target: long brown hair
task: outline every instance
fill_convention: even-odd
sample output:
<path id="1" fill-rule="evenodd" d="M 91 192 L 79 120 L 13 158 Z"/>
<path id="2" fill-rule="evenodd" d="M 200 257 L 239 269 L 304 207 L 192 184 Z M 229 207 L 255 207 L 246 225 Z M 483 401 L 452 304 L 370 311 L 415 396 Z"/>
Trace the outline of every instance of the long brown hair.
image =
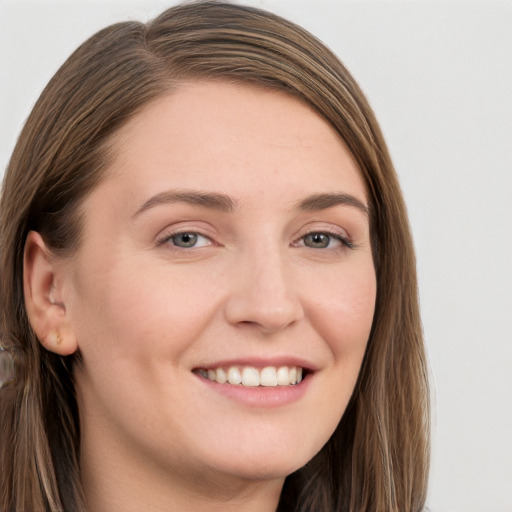
<path id="1" fill-rule="evenodd" d="M 80 435 L 72 372 L 75 356 L 62 357 L 45 350 L 35 337 L 26 316 L 23 293 L 23 249 L 28 230 L 37 230 L 56 253 L 69 254 L 80 244 L 81 206 L 85 196 L 98 184 L 109 161 L 109 142 L 114 132 L 145 105 L 184 80 L 204 79 L 248 83 L 283 90 L 309 104 L 335 128 L 356 160 L 367 189 L 371 214 L 371 233 L 377 278 L 377 297 L 373 327 L 355 391 L 335 433 L 313 460 L 286 479 L 278 511 L 414 512 L 424 508 L 429 464 L 429 406 L 427 373 L 418 304 L 414 254 L 406 212 L 398 182 L 385 143 L 373 113 L 358 86 L 342 63 L 319 41 L 303 29 L 273 14 L 247 7 L 206 0 L 173 7 L 148 24 L 129 22 L 112 25 L 85 42 L 66 62 L 46 87 L 25 125 L 6 171 L 0 209 L 0 343 L 16 358 L 17 379 L 0 391 L 0 511 L 85 511 L 78 466 Z"/>

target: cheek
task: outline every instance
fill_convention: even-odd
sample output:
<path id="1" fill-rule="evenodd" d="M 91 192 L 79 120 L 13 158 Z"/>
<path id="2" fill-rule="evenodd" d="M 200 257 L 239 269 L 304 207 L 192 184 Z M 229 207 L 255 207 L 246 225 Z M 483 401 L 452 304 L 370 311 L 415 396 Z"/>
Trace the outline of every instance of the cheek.
<path id="1" fill-rule="evenodd" d="M 166 265 L 161 265 L 157 262 L 149 267 L 143 258 L 133 258 L 129 265 L 111 265 L 105 268 L 98 265 L 92 274 L 96 276 L 95 281 L 79 279 L 76 284 L 78 300 L 75 308 L 79 339 L 82 352 L 95 352 L 116 362 L 133 359 L 141 366 L 170 353 L 177 359 L 181 354 L 199 334 L 211 317 L 215 302 L 214 289 L 208 285 L 198 288 L 201 283 L 201 276 L 197 275 L 191 280 L 190 273 L 182 272 L 170 273 Z"/>
<path id="2" fill-rule="evenodd" d="M 358 358 L 362 358 L 371 329 L 375 307 L 376 291 L 376 281 L 373 266 L 365 271 L 349 273 L 337 280 L 332 278 L 329 285 L 317 302 L 312 315 L 314 324 L 327 342 L 335 358 L 354 356 Z"/>
<path id="3" fill-rule="evenodd" d="M 311 323 L 326 345 L 330 353 L 329 362 L 326 367 L 317 377 L 322 389 L 321 400 L 316 401 L 314 418 L 324 417 L 322 440 L 326 440 L 334 431 L 345 411 L 357 381 L 372 325 L 376 298 L 376 282 L 373 267 L 367 266 L 367 271 L 348 273 L 337 280 L 331 278 L 329 286 L 324 287 L 323 293 L 317 293 L 316 300 L 311 302 L 311 308 L 309 312 Z"/>
<path id="4" fill-rule="evenodd" d="M 308 314 L 311 325 L 329 354 L 325 370 L 319 373 L 318 378 L 322 388 L 322 399 L 317 405 L 317 416 L 323 415 L 326 420 L 326 437 L 330 435 L 340 421 L 352 394 L 358 377 L 365 352 L 373 320 L 376 294 L 376 280 L 373 265 L 371 261 L 358 265 L 352 265 L 345 270 L 340 268 L 335 274 L 330 270 L 328 275 L 324 275 L 322 280 L 316 283 L 324 282 L 324 286 L 317 286 L 311 291 Z"/>

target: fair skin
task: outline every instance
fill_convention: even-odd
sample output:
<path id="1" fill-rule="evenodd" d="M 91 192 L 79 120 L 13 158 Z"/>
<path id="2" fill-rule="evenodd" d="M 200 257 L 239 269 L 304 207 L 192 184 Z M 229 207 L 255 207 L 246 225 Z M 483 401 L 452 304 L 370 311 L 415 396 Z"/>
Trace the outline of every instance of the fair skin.
<path id="1" fill-rule="evenodd" d="M 371 327 L 376 293 L 365 188 L 353 158 L 331 126 L 304 103 L 284 93 L 249 86 L 212 82 L 184 85 L 142 109 L 115 135 L 113 142 L 114 157 L 104 179 L 84 202 L 84 231 L 81 245 L 71 257 L 61 260 L 52 256 L 37 232 L 28 236 L 25 255 L 25 294 L 30 321 L 45 348 L 64 354 L 80 350 L 84 363 L 75 367 L 75 379 L 81 419 L 81 467 L 83 486 L 91 512 L 192 510 L 268 512 L 275 509 L 285 477 L 305 464 L 322 448 L 338 424 L 354 388 Z M 229 371 L 235 382 L 237 370 L 248 378 L 281 379 L 280 385 L 264 386 L 217 382 Z M 303 369 L 303 380 L 296 383 L 296 368 Z"/>

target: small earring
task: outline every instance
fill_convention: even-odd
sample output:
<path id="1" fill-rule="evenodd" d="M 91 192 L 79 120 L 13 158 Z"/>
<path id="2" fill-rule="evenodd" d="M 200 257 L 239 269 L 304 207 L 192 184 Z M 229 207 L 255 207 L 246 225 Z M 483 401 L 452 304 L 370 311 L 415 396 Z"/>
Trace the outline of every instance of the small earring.
<path id="1" fill-rule="evenodd" d="M 57 332 L 51 332 L 47 337 L 46 342 L 51 346 L 57 346 L 61 344 L 62 343 L 62 339 L 59 333 Z"/>

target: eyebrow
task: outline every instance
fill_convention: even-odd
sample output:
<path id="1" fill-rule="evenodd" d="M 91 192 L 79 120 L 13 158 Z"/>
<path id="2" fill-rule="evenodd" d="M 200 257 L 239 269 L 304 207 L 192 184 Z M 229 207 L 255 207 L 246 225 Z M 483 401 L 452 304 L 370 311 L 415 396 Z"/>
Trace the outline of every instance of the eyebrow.
<path id="1" fill-rule="evenodd" d="M 369 217 L 369 208 L 362 201 L 351 195 L 342 193 L 324 193 L 313 195 L 303 200 L 298 203 L 298 209 L 308 211 L 318 211 L 341 205 L 351 206 L 363 213 L 367 217 Z"/>
<path id="2" fill-rule="evenodd" d="M 157 206 L 166 204 L 183 203 L 207 208 L 228 213 L 233 213 L 238 207 L 237 202 L 230 197 L 224 194 L 198 191 L 178 191 L 172 190 L 157 194 L 148 199 L 133 215 L 134 218 L 146 211 Z M 342 193 L 323 193 L 310 196 L 298 202 L 295 208 L 304 211 L 318 211 L 342 205 L 353 207 L 357 209 L 367 217 L 369 216 L 369 209 L 362 201 L 351 195 Z"/>
<path id="3" fill-rule="evenodd" d="M 200 206 L 207 208 L 229 213 L 233 212 L 236 208 L 236 203 L 230 197 L 223 194 L 191 191 L 166 191 L 153 196 L 144 203 L 132 217 L 136 217 L 146 211 L 158 205 L 178 203 L 186 203 L 191 205 Z"/>

